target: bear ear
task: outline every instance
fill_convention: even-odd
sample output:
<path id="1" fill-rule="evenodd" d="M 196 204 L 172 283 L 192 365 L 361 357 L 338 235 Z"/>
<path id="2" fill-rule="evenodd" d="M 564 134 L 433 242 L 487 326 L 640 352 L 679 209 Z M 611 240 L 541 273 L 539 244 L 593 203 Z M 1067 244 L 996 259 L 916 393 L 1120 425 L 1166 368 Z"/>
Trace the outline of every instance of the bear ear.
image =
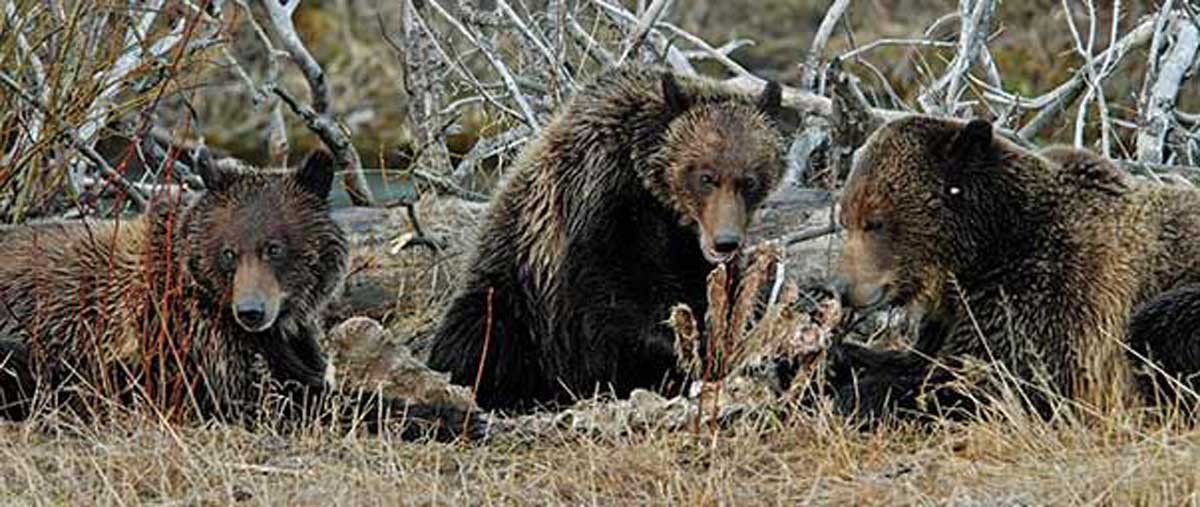
<path id="1" fill-rule="evenodd" d="M 985 120 L 973 119 L 960 129 L 951 145 L 953 155 L 961 159 L 968 160 L 975 159 L 989 152 L 993 141 L 993 131 L 991 123 Z"/>
<path id="2" fill-rule="evenodd" d="M 963 173 L 965 168 L 976 162 L 986 160 L 993 156 L 993 146 L 994 135 L 991 123 L 985 120 L 975 119 L 962 126 L 954 135 L 950 142 L 946 144 L 948 160 L 952 161 L 952 169 L 946 176 L 946 192 L 951 196 L 957 196 L 962 193 Z"/>
<path id="3" fill-rule="evenodd" d="M 327 198 L 331 190 L 334 176 L 336 162 L 331 153 L 324 149 L 317 148 L 311 151 L 295 174 L 296 181 L 301 188 L 323 201 Z"/>
<path id="4" fill-rule="evenodd" d="M 673 117 L 687 110 L 690 106 L 691 99 L 680 88 L 673 74 L 667 73 L 663 73 L 661 81 L 662 91 L 668 114 Z"/>
<path id="5" fill-rule="evenodd" d="M 768 81 L 757 100 L 756 106 L 767 118 L 775 122 L 780 121 L 782 110 L 782 88 L 776 81 Z"/>
<path id="6" fill-rule="evenodd" d="M 218 166 L 212 156 L 210 151 L 204 146 L 198 146 L 194 155 L 194 172 L 202 181 L 207 192 L 219 192 L 227 188 L 232 180 L 232 176 Z"/>

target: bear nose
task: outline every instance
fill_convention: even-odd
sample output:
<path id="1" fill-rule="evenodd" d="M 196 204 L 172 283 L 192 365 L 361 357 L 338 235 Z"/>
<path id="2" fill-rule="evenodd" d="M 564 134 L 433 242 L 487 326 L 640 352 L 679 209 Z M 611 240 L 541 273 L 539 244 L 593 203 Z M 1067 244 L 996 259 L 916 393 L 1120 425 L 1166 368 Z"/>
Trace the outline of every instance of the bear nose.
<path id="1" fill-rule="evenodd" d="M 723 234 L 718 234 L 715 238 L 713 247 L 718 253 L 725 254 L 734 253 L 739 247 L 741 242 L 741 238 L 738 234 L 725 233 Z"/>
<path id="2" fill-rule="evenodd" d="M 262 301 L 256 300 L 241 301 L 237 303 L 235 309 L 237 320 L 244 326 L 252 328 L 258 327 L 264 322 L 265 316 L 265 305 Z"/>

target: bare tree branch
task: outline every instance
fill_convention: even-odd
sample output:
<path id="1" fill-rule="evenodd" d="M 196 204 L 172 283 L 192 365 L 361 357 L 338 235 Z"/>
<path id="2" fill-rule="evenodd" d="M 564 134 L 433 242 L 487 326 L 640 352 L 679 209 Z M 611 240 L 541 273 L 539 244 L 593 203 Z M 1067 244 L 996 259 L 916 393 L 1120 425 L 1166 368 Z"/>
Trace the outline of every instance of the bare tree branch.
<path id="1" fill-rule="evenodd" d="M 352 175 L 360 179 L 361 190 L 352 185 L 346 184 L 348 194 L 355 205 L 364 206 L 372 205 L 374 201 L 367 186 L 362 171 L 362 165 L 357 151 L 353 146 L 347 133 L 343 131 L 341 126 L 328 116 L 317 113 L 313 108 L 300 102 L 288 92 L 277 84 L 270 83 L 265 86 L 291 108 L 293 112 L 302 118 L 308 128 L 318 135 L 336 158 L 344 173 L 344 181 L 350 179 Z"/>
<path id="2" fill-rule="evenodd" d="M 814 37 L 804 64 L 804 69 L 801 87 L 808 90 L 814 90 L 820 73 L 821 61 L 825 48 L 838 22 L 842 17 L 850 4 L 850 0 L 835 0 L 826 13 Z"/>
<path id="3" fill-rule="evenodd" d="M 686 50 L 682 51 L 683 56 L 690 60 L 698 60 L 715 59 L 714 53 L 727 57 L 735 51 L 743 47 L 755 45 L 755 41 L 748 39 L 735 39 L 715 48 L 713 52 L 702 50 Z"/>
<path id="4" fill-rule="evenodd" d="M 496 0 L 497 5 L 504 14 L 508 17 L 517 28 L 545 59 L 547 64 L 558 77 L 570 88 L 574 88 L 574 78 L 558 63 L 560 63 L 541 36 L 533 32 L 524 22 L 514 9 L 504 0 Z"/>
<path id="5" fill-rule="evenodd" d="M 1149 163 L 1163 163 L 1165 158 L 1165 141 L 1172 122 L 1172 114 L 1182 83 L 1195 61 L 1200 44 L 1200 32 L 1195 25 L 1189 22 L 1176 21 L 1172 27 L 1175 37 L 1168 50 L 1159 62 L 1157 79 L 1152 85 L 1147 110 L 1142 112 L 1143 126 L 1137 137 L 1137 161 Z"/>
<path id="6" fill-rule="evenodd" d="M 990 27 L 991 18 L 995 8 L 995 0 L 960 0 L 960 27 L 957 51 L 945 73 L 919 97 L 918 101 L 926 112 L 940 112 L 946 114 L 954 114 L 960 92 L 960 86 L 966 75 L 978 58 L 982 48 L 986 43 Z"/>
<path id="7" fill-rule="evenodd" d="M 653 0 L 648 8 L 643 12 L 627 42 L 621 55 L 616 62 L 619 65 L 626 61 L 629 56 L 638 49 L 651 29 L 658 21 L 661 17 L 670 3 L 670 0 Z"/>
<path id="8" fill-rule="evenodd" d="M 574 16 L 568 15 L 568 30 L 576 41 L 583 46 L 585 52 L 604 67 L 609 67 L 615 64 L 615 57 L 608 50 L 580 25 L 578 21 Z"/>
<path id="9" fill-rule="evenodd" d="M 1068 80 L 1049 92 L 1030 99 L 1003 92 L 982 81 L 974 81 L 975 84 L 985 88 L 984 97 L 991 101 L 1015 106 L 1021 108 L 1038 110 L 1037 114 L 1017 131 L 1017 137 L 1026 141 L 1042 130 L 1073 103 L 1083 92 L 1086 83 L 1088 68 L 1081 68 Z M 1150 41 L 1156 24 L 1151 20 L 1141 24 L 1118 40 L 1116 44 L 1106 49 L 1100 56 L 1102 61 L 1110 62 L 1106 73 L 1103 68 L 1094 78 L 1101 81 L 1111 74 L 1129 51 Z"/>
<path id="10" fill-rule="evenodd" d="M 693 75 L 697 73 L 688 60 L 679 49 L 670 44 L 655 30 L 650 30 L 647 35 L 655 46 L 656 50 L 661 54 L 665 54 L 667 63 L 677 72 L 687 75 Z M 597 6 L 605 13 L 624 26 L 636 27 L 640 19 L 622 7 L 604 0 L 592 0 L 593 5 Z M 655 23 L 652 27 L 660 27 L 663 23 Z"/>
<path id="11" fill-rule="evenodd" d="M 521 112 L 521 119 L 536 132 L 540 132 L 541 126 L 527 98 L 517 84 L 513 74 L 491 45 L 482 41 L 470 30 L 452 15 L 436 0 L 427 0 L 429 5 L 433 7 L 437 12 L 474 46 L 478 48 L 491 65 L 501 77 L 505 85 L 518 105 Z"/>
<path id="12" fill-rule="evenodd" d="M 448 149 L 445 145 L 441 128 L 434 129 L 429 126 L 439 123 L 437 110 L 443 100 L 444 84 L 437 77 L 441 72 L 441 67 L 432 53 L 439 53 L 447 65 L 459 71 L 464 78 L 470 78 L 469 73 L 461 68 L 462 64 L 451 57 L 443 50 L 435 33 L 427 27 L 416 2 L 404 0 L 402 7 L 402 24 L 403 42 L 398 44 L 389 40 L 401 61 L 404 72 L 404 89 L 408 97 L 405 114 L 416 149 L 411 165 L 418 168 L 423 167 L 434 173 L 445 174 L 451 167 Z M 497 103 L 480 85 L 477 89 L 486 100 Z"/>
<path id="13" fill-rule="evenodd" d="M 277 35 L 293 61 L 304 75 L 309 84 L 313 99 L 313 109 L 320 114 L 328 114 L 330 106 L 330 95 L 323 70 L 301 40 L 293 22 L 292 17 L 301 3 L 301 0 L 262 0 L 262 4 Z"/>
<path id="14" fill-rule="evenodd" d="M 276 34 L 280 39 L 285 49 L 305 77 L 313 97 L 313 108 L 304 107 L 274 82 L 266 86 L 287 103 L 292 110 L 303 118 L 306 124 L 329 148 L 343 170 L 343 182 L 352 202 L 357 205 L 371 205 L 374 200 L 362 169 L 361 160 L 347 133 L 331 117 L 329 92 L 324 72 L 305 46 L 296 31 L 292 17 L 301 2 L 296 0 L 262 0 L 262 4 L 267 13 Z"/>
<path id="15" fill-rule="evenodd" d="M 831 77 L 826 79 L 832 83 L 833 104 L 830 119 L 831 125 L 830 134 L 833 175 L 847 175 L 851 167 L 853 153 L 880 124 L 879 118 L 872 113 L 870 105 L 853 77 L 841 71 L 840 66 L 836 65 L 829 69 Z"/>
<path id="16" fill-rule="evenodd" d="M 77 130 L 58 121 L 57 117 L 49 114 L 45 105 L 21 88 L 18 83 L 4 72 L 0 72 L 0 81 L 15 95 L 39 111 L 53 119 L 61 130 L 69 137 L 73 144 L 84 157 L 101 169 L 106 179 L 121 188 L 125 193 L 136 205 L 140 209 L 144 210 L 148 208 L 148 203 L 146 197 L 122 175 L 115 169 L 93 148 L 93 144 L 82 137 Z"/>
<path id="17" fill-rule="evenodd" d="M 905 39 L 886 38 L 876 40 L 842 54 L 838 58 L 844 61 L 854 58 L 857 58 L 866 53 L 881 47 L 892 46 L 907 46 L 950 47 L 956 47 L 955 43 L 951 42 L 923 39 Z"/>

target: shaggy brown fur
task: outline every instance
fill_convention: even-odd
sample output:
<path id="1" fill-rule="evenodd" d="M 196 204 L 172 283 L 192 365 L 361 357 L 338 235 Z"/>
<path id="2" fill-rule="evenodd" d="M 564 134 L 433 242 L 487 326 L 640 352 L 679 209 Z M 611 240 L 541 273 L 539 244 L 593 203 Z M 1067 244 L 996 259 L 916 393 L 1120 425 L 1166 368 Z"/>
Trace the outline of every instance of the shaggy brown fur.
<path id="1" fill-rule="evenodd" d="M 1182 401 L 1181 407 L 1193 412 L 1200 389 L 1200 285 L 1190 285 L 1168 291 L 1138 306 L 1129 322 L 1128 339 L 1134 359 L 1149 361 L 1146 366 L 1139 369 L 1139 385 L 1145 397 L 1169 404 Z"/>
<path id="2" fill-rule="evenodd" d="M 1091 151 L 1067 146 L 1056 145 L 1045 148 L 1036 153 L 1051 162 L 1051 166 L 1060 171 L 1060 176 L 1068 186 L 1076 186 L 1092 196 L 1114 196 L 1131 191 L 1137 182 L 1128 174 L 1117 167 L 1109 160 Z"/>
<path id="3" fill-rule="evenodd" d="M 777 125 L 781 89 L 772 83 L 757 100 L 722 92 L 707 81 L 673 76 L 658 69 L 624 68 L 605 73 L 571 100 L 520 158 L 512 175 L 495 198 L 466 281 L 437 330 L 432 345 L 430 366 L 451 373 L 454 382 L 474 386 L 481 358 L 484 364 L 476 396 L 481 407 L 514 409 L 590 395 L 597 389 L 623 395 L 633 388 L 655 386 L 672 373 L 675 363 L 670 332 L 664 323 L 670 306 L 683 301 L 703 313 L 705 277 L 715 262 L 727 260 L 742 247 L 751 214 L 783 174 L 782 141 Z"/>
<path id="4" fill-rule="evenodd" d="M 48 223 L 11 230 L 0 243 L 0 314 L 8 331 L 0 345 L 9 356 L 4 393 L 9 415 L 25 416 L 33 389 L 46 390 L 74 407 L 97 406 L 84 401 L 93 394 L 126 401 L 137 399 L 151 403 L 168 416 L 200 415 L 239 419 L 252 415 L 259 405 L 259 378 L 253 367 L 257 356 L 263 357 L 272 377 L 295 398 L 290 410 L 322 412 L 328 390 L 325 359 L 316 342 L 323 332 L 319 318 L 345 277 L 348 249 L 344 234 L 330 218 L 326 201 L 333 178 L 333 159 L 325 152 L 315 152 L 299 171 L 287 175 L 227 174 L 202 164 L 206 193 L 187 202 L 162 198 L 151 213 L 130 220 Z M 443 438 L 463 427 L 463 413 L 457 410 L 418 405 L 409 412 L 418 419 L 404 434 L 416 437 L 421 423 L 441 423 Z M 397 415 L 405 409 L 401 400 L 383 400 L 363 395 L 346 397 L 343 410 L 361 409 L 374 425 L 380 415 Z"/>
<path id="5" fill-rule="evenodd" d="M 992 134 L 990 125 L 979 120 L 968 123 L 912 116 L 889 123 L 874 133 L 860 151 L 840 203 L 847 241 L 835 283 L 854 307 L 905 306 L 923 318 L 915 353 L 877 351 L 848 344 L 837 347 L 834 355 L 842 373 L 858 372 L 858 389 L 844 376 L 840 398 L 845 408 L 876 414 L 899 405 L 912 407 L 923 382 L 944 380 L 949 375 L 922 357 L 950 364 L 965 357 L 998 364 L 1029 386 L 1041 386 L 1102 409 L 1121 407 L 1129 400 L 1130 365 L 1122 343 L 1133 306 L 1165 290 L 1200 280 L 1200 193 L 1161 186 L 1134 184 L 1103 158 L 1080 151 L 1056 147 L 1036 155 Z M 1046 411 L 1045 398 L 1035 389 L 1026 389 L 1035 407 Z"/>

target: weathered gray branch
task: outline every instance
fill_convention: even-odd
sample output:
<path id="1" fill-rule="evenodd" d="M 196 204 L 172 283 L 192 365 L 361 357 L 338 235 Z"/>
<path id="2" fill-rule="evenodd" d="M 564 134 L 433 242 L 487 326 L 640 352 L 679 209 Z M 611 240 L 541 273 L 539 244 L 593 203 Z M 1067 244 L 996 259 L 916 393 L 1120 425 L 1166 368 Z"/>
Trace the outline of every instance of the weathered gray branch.
<path id="1" fill-rule="evenodd" d="M 330 96 L 324 72 L 320 66 L 304 44 L 295 28 L 292 17 L 301 3 L 301 0 L 263 0 L 262 4 L 276 33 L 289 55 L 308 81 L 313 100 L 313 109 L 320 114 L 328 114 L 330 107 Z"/>
<path id="2" fill-rule="evenodd" d="M 966 79 L 966 75 L 979 57 L 981 50 L 986 43 L 990 28 L 991 18 L 995 8 L 995 0 L 960 0 L 960 27 L 957 52 L 943 76 L 922 93 L 918 100 L 926 112 L 939 112 L 953 115 L 957 106 L 961 83 Z"/>
<path id="3" fill-rule="evenodd" d="M 838 22 L 842 17 L 850 4 L 850 0 L 835 0 L 826 13 L 814 37 L 804 64 L 802 83 L 802 88 L 815 91 L 818 78 L 821 74 L 820 70 L 822 57 L 826 46 Z"/>
<path id="4" fill-rule="evenodd" d="M 498 8 L 511 20 L 513 24 L 545 59 L 548 66 L 568 88 L 574 88 L 574 79 L 564 68 L 544 40 L 527 26 L 524 21 L 506 0 L 496 0 Z"/>
<path id="5" fill-rule="evenodd" d="M 630 54 L 634 53 L 641 45 L 650 31 L 659 20 L 665 11 L 666 7 L 670 4 L 670 0 L 653 0 L 649 6 L 638 21 L 632 33 L 631 33 L 623 51 L 617 62 L 618 65 L 626 61 Z"/>
<path id="6" fill-rule="evenodd" d="M 615 64 L 615 56 L 605 48 L 589 33 L 582 27 L 574 16 L 568 16 L 567 27 L 572 36 L 578 44 L 582 45 L 585 52 L 604 67 L 608 67 Z"/>
<path id="7" fill-rule="evenodd" d="M 992 101 L 1007 104 L 1026 109 L 1038 109 L 1037 114 L 1017 131 L 1017 137 L 1027 141 L 1047 126 L 1082 95 L 1086 83 L 1088 68 L 1081 68 L 1068 80 L 1049 92 L 1035 98 L 1029 99 L 991 88 L 984 92 L 985 98 Z M 1123 58 L 1129 51 L 1150 41 L 1154 31 L 1155 24 L 1152 20 L 1143 23 L 1119 39 L 1117 43 L 1100 54 L 1100 60 L 1109 62 L 1108 70 L 1102 69 L 1094 78 L 1102 81 L 1116 69 Z M 991 86 L 976 80 L 975 84 L 987 88 Z"/>
<path id="8" fill-rule="evenodd" d="M 357 151 L 353 146 L 347 133 L 343 131 L 341 126 L 328 116 L 317 113 L 313 108 L 300 102 L 283 88 L 271 82 L 266 87 L 281 99 L 296 114 L 302 118 L 308 128 L 318 135 L 334 156 L 344 173 L 347 193 L 353 204 L 363 206 L 371 205 L 375 202 L 362 172 L 362 165 Z M 350 178 L 362 179 L 350 185 Z"/>
<path id="9" fill-rule="evenodd" d="M 748 39 L 734 39 L 718 47 L 714 48 L 715 53 L 727 57 L 735 51 L 743 47 L 755 45 L 755 41 Z M 683 56 L 690 60 L 704 60 L 715 59 L 714 52 L 702 50 L 685 50 L 681 52 Z"/>
<path id="10" fill-rule="evenodd" d="M 668 43 L 662 35 L 655 30 L 650 30 L 647 35 L 655 46 L 656 51 L 666 55 L 666 60 L 672 69 L 683 74 L 695 74 L 696 72 L 682 51 L 673 45 Z M 592 3 L 598 7 L 612 19 L 622 26 L 635 28 L 641 19 L 619 5 L 611 3 L 606 0 L 592 0 Z M 651 28 L 661 27 L 664 23 L 656 22 Z"/>
<path id="11" fill-rule="evenodd" d="M 942 47 L 954 47 L 957 45 L 952 42 L 924 39 L 907 39 L 885 38 L 870 42 L 852 50 L 846 52 L 839 56 L 839 59 L 843 61 L 858 57 L 866 53 L 881 47 L 891 46 Z"/>
<path id="12" fill-rule="evenodd" d="M 426 0 L 438 13 L 445 20 L 449 23 L 475 47 L 479 49 L 481 53 L 493 68 L 497 72 L 520 109 L 521 115 L 520 119 L 536 132 L 540 132 L 541 126 L 527 98 L 518 85 L 511 71 L 491 45 L 478 37 L 445 9 L 437 0 Z"/>
<path id="13" fill-rule="evenodd" d="M 306 124 L 329 148 L 343 171 L 343 182 L 352 202 L 356 205 L 372 205 L 374 200 L 362 169 L 360 157 L 346 132 L 332 118 L 330 107 L 330 96 L 324 72 L 303 43 L 296 30 L 292 18 L 302 0 L 263 0 L 262 4 L 267 13 L 276 34 L 280 39 L 286 51 L 305 77 L 313 98 L 313 106 L 310 108 L 299 103 L 284 90 L 275 83 L 267 84 L 269 88 L 289 105 L 291 109 L 303 118 Z"/>
<path id="14" fill-rule="evenodd" d="M 1143 125 L 1137 136 L 1137 158 L 1138 162 L 1155 163 L 1164 163 L 1165 145 L 1166 137 L 1172 123 L 1172 115 L 1181 85 L 1196 59 L 1197 51 L 1200 47 L 1200 32 L 1195 25 L 1189 22 L 1177 21 L 1172 26 L 1175 37 L 1168 50 L 1163 56 L 1158 66 L 1157 78 L 1152 85 L 1146 110 L 1142 112 Z"/>

